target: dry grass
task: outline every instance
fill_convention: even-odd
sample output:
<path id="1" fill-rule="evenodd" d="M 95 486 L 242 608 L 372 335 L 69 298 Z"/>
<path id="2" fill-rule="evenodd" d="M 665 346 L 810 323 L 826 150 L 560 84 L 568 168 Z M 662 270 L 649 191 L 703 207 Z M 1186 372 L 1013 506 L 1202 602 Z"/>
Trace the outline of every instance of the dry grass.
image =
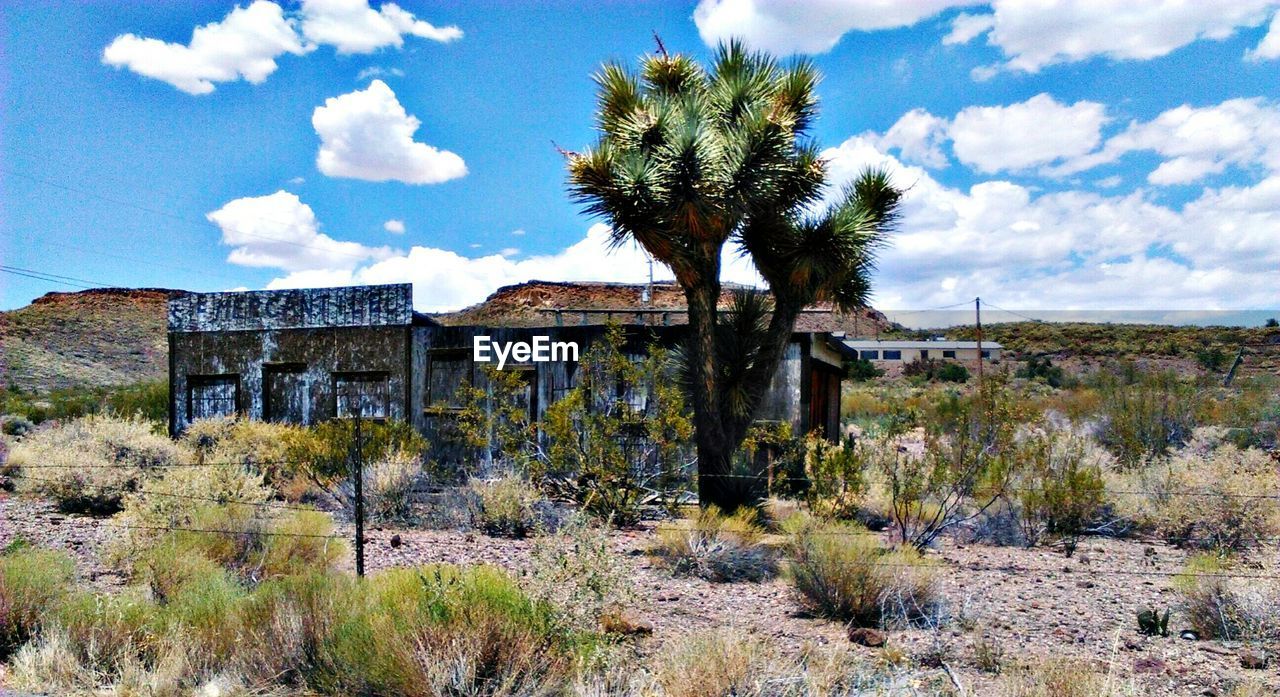
<path id="1" fill-rule="evenodd" d="M 658 558 L 677 575 L 691 575 L 715 582 L 762 581 L 777 573 L 777 554 L 765 543 L 765 529 L 757 522 L 758 514 L 747 507 L 728 517 L 713 507 L 699 510 L 692 518 L 671 522 L 659 531 L 659 541 L 654 551 Z"/>
<path id="2" fill-rule="evenodd" d="M 1109 672 L 1104 672 L 1084 661 L 1065 659 L 1049 659 L 1010 671 L 997 682 L 994 694 L 1000 697 L 1135 697 L 1144 693 L 1133 683 Z"/>
<path id="3" fill-rule="evenodd" d="M 1274 640 L 1280 637 L 1280 584 L 1271 578 L 1238 578 L 1239 571 L 1234 571 L 1219 558 L 1211 555 L 1198 555 L 1190 559 L 1185 568 L 1185 575 L 1175 577 L 1175 587 L 1181 597 L 1181 610 L 1187 621 L 1202 638 L 1254 641 Z M 1267 571 L 1252 571 L 1250 575 L 1267 576 Z"/>
<path id="4" fill-rule="evenodd" d="M 910 623 L 926 618 L 938 618 L 941 614 L 942 597 L 937 588 L 937 565 L 910 548 L 888 549 L 863 527 L 851 523 L 825 522 L 797 516 L 788 526 L 791 536 L 788 573 L 796 589 L 800 603 L 813 614 L 869 627 Z"/>
<path id="5" fill-rule="evenodd" d="M 474 516 L 476 526 L 489 535 L 520 538 L 525 537 L 535 532 L 538 520 L 535 505 L 543 497 L 528 481 L 516 474 L 509 474 L 493 480 L 472 479 L 469 486 L 475 497 L 478 506 Z"/>
<path id="6" fill-rule="evenodd" d="M 144 478 L 158 467 L 176 462 L 179 457 L 179 448 L 166 437 L 155 433 L 152 423 L 141 419 L 95 415 L 74 420 L 34 432 L 15 444 L 9 456 L 8 466 L 31 478 L 18 480 L 22 489 L 53 498 L 64 511 L 104 514 L 119 511 L 125 492 L 138 488 Z"/>

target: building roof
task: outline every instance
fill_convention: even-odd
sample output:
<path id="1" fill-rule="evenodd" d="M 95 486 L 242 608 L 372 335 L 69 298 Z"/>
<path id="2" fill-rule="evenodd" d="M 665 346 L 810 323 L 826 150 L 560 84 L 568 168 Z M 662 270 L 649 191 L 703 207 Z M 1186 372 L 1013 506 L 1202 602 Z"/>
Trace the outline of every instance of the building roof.
<path id="1" fill-rule="evenodd" d="M 372 286 L 209 293 L 192 293 L 171 297 L 168 304 L 168 328 L 174 332 L 226 331 L 368 326 L 405 326 L 421 320 L 412 309 L 412 284 L 392 284 Z"/>
<path id="2" fill-rule="evenodd" d="M 854 350 L 935 349 L 944 350 L 963 349 L 978 349 L 977 341 L 956 341 L 942 340 L 930 341 L 896 340 L 891 339 L 879 340 L 856 340 L 851 339 L 843 341 L 844 345 Z M 1002 345 L 993 341 L 985 341 L 981 343 L 983 349 L 1003 349 Z"/>
<path id="3" fill-rule="evenodd" d="M 646 326 L 687 325 L 686 299 L 680 286 L 672 282 L 654 282 L 650 296 L 646 298 L 650 285 L 594 282 L 552 282 L 536 280 L 500 288 L 481 303 L 456 312 L 433 315 L 434 319 L 445 325 L 473 325 L 499 327 L 537 327 L 599 325 L 613 322 L 625 325 Z M 829 304 L 817 304 L 806 309 L 796 321 L 795 332 L 843 332 L 848 335 L 873 335 L 890 327 L 888 320 L 875 309 L 865 308 L 853 313 L 838 312 Z M 719 305 L 723 310 L 732 304 L 734 292 L 744 287 L 725 283 Z"/>

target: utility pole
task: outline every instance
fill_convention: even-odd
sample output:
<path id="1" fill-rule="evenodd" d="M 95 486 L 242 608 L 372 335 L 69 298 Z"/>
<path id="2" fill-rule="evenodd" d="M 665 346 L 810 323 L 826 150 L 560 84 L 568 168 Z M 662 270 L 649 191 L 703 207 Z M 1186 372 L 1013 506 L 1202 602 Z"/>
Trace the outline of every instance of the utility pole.
<path id="1" fill-rule="evenodd" d="M 977 369 L 977 381 L 979 389 L 981 389 L 983 377 L 983 359 L 982 336 L 982 329 L 980 311 L 980 297 L 975 297 L 976 342 L 978 358 Z"/>
<path id="2" fill-rule="evenodd" d="M 355 538 L 356 572 L 358 577 L 364 577 L 364 512 L 363 489 L 363 442 L 361 414 L 357 413 L 354 420 L 353 457 L 352 462 L 355 502 Z"/>

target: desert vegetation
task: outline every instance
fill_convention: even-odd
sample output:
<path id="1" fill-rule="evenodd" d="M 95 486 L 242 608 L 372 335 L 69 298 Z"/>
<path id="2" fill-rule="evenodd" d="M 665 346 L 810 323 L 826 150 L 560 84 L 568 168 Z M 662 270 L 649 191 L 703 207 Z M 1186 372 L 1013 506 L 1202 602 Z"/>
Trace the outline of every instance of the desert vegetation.
<path id="1" fill-rule="evenodd" d="M 585 357 L 588 379 L 540 424 L 479 406 L 466 424 L 477 452 L 475 470 L 446 473 L 424 458 L 426 442 L 404 423 L 366 424 L 365 510 L 368 523 L 404 542 L 434 535 L 410 556 L 394 542 L 371 553 L 375 570 L 363 580 L 351 575 L 351 424 L 332 422 L 308 428 L 231 419 L 199 422 L 174 441 L 143 417 L 100 414 L 37 424 L 16 416 L 5 419 L 7 511 L 44 501 L 62 516 L 93 516 L 108 534 L 87 562 L 82 547 L 47 548 L 6 527 L 0 567 L 0 638 L 9 686 L 70 692 L 391 694 L 812 695 L 849 689 L 908 694 L 910 684 L 941 693 L 980 689 L 989 694 L 1148 694 L 1154 689 L 1142 647 L 1194 639 L 1221 644 L 1235 671 L 1268 664 L 1280 630 L 1273 554 L 1280 534 L 1280 481 L 1274 456 L 1280 400 L 1273 377 L 1247 375 L 1229 389 L 1187 375 L 1122 369 L 1110 375 L 1075 374 L 1015 361 L 988 370 L 982 383 L 877 376 L 845 387 L 846 435 L 835 443 L 773 423 L 754 426 L 733 471 L 754 502 L 731 513 L 688 506 L 698 478 L 688 458 L 691 426 L 678 392 L 650 392 L 644 409 L 618 395 L 615 384 L 671 386 L 669 355 L 626 361 L 615 337 Z M 987 607 L 972 596 L 992 593 L 996 578 L 1019 584 L 1079 566 L 1089 576 L 1100 550 L 1128 557 L 1111 588 L 1147 578 L 1164 590 L 1112 609 L 1101 599 L 1089 613 L 1122 639 L 1099 637 L 1097 651 L 1026 652 L 1008 638 L 1008 616 L 1049 605 L 1030 591 Z M 800 633 L 788 639 L 688 621 L 667 597 L 727 594 Z M 1263 694 L 1275 686 L 1246 672 L 1221 685 L 1240 694 Z M 1086 598 L 1099 581 L 1067 577 L 1072 598 Z M 443 542 L 465 550 L 453 564 L 431 550 Z M 618 434 L 638 432 L 650 439 L 621 449 Z M 848 642 L 822 648 L 805 641 L 805 633 Z M 482 561 L 486 549 L 508 549 L 519 556 Z M 503 397 L 499 383 L 473 399 Z"/>

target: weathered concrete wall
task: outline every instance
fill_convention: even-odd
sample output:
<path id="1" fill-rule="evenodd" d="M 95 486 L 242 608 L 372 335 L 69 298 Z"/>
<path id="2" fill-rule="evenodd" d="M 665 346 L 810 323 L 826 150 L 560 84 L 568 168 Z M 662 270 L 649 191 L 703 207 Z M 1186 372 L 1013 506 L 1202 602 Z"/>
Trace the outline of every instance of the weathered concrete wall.
<path id="1" fill-rule="evenodd" d="M 376 380 L 386 377 L 386 418 L 410 419 L 409 399 L 411 380 L 410 327 L 341 327 L 328 329 L 295 329 L 256 331 L 219 331 L 171 334 L 171 431 L 180 432 L 192 421 L 191 379 L 203 376 L 235 376 L 237 382 L 236 411 L 249 418 L 286 420 L 312 424 L 334 417 L 337 409 L 336 383 L 348 375 Z M 286 388 L 271 383 L 278 379 Z"/>

